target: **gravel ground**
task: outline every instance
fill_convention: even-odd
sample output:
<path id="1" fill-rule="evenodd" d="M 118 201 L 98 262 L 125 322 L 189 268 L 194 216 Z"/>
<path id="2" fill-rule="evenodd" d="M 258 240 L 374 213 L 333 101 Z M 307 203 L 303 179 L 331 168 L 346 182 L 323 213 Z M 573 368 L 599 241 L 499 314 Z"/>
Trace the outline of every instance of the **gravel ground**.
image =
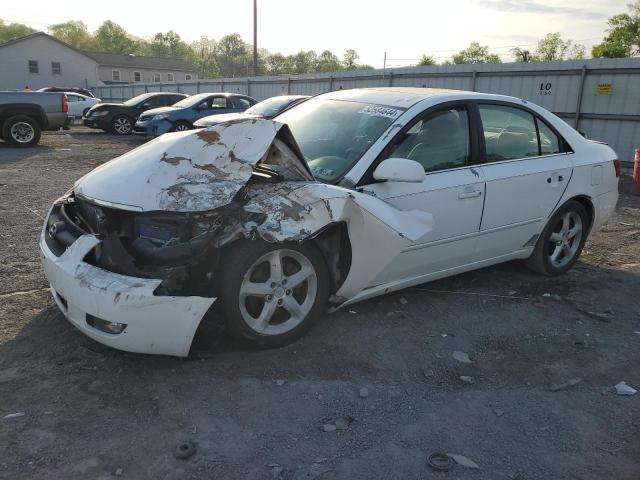
<path id="1" fill-rule="evenodd" d="M 216 347 L 187 360 L 130 354 L 112 350 L 86 338 L 67 323 L 51 300 L 39 262 L 37 238 L 48 205 L 91 168 L 142 143 L 141 138 L 117 138 L 76 127 L 69 132 L 44 135 L 40 147 L 21 151 L 0 145 L 0 479 L 127 479 L 373 479 L 640 479 L 640 394 L 626 397 L 614 394 L 609 388 L 621 381 L 640 388 L 640 198 L 623 193 L 616 212 L 604 229 L 590 237 L 580 263 L 564 277 L 550 279 L 535 275 L 516 262 L 492 267 L 367 301 L 325 317 L 303 340 L 280 350 L 253 351 L 224 338 Z M 457 465 L 445 473 L 430 469 L 426 457 L 435 452 L 460 453 L 480 465 L 477 471 Z M 176 450 L 183 442 L 193 442 L 196 452 L 187 459 L 175 459 Z M 451 356 L 455 350 L 467 353 L 473 363 L 460 363 Z M 582 381 L 553 392 L 549 388 L 575 378 Z M 630 190 L 628 176 L 619 187 L 622 193 Z"/>

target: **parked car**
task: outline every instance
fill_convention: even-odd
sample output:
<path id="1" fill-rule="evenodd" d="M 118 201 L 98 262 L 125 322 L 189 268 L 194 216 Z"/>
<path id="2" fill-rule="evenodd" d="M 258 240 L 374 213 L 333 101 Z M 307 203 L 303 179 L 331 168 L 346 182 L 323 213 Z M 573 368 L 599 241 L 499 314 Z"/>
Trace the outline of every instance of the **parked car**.
<path id="1" fill-rule="evenodd" d="M 134 124 L 140 115 L 147 110 L 163 106 L 169 106 L 187 97 L 187 95 L 179 93 L 163 92 L 156 92 L 139 95 L 130 99 L 123 103 L 100 103 L 90 108 L 87 112 L 83 120 L 83 124 L 88 127 L 100 129 L 122 135 L 126 135 L 132 133 Z"/>
<path id="2" fill-rule="evenodd" d="M 152 109 L 140 116 L 134 127 L 135 132 L 144 133 L 150 137 L 155 137 L 168 132 L 188 130 L 192 128 L 194 121 L 206 116 L 242 112 L 256 104 L 256 100 L 248 96 L 228 93 L 200 93 L 186 98 L 171 106 Z"/>
<path id="3" fill-rule="evenodd" d="M 84 116 L 90 108 L 97 104 L 101 102 L 101 99 L 93 97 L 90 97 L 76 93 L 70 92 L 65 92 L 69 103 L 68 116 L 74 118 L 80 118 Z"/>
<path id="4" fill-rule="evenodd" d="M 71 92 L 93 98 L 94 96 L 91 90 L 85 88 L 73 87 L 44 87 L 35 91 L 40 92 L 57 92 L 62 93 Z"/>
<path id="5" fill-rule="evenodd" d="M 284 111 L 304 101 L 311 97 L 300 95 L 287 95 L 272 97 L 262 101 L 245 110 L 241 115 L 247 117 L 252 116 L 258 118 L 273 118 Z M 227 121 L 231 119 L 236 118 L 239 114 L 224 114 L 222 115 L 213 115 L 202 118 L 193 123 L 194 128 L 200 128 L 210 126 Z"/>
<path id="6" fill-rule="evenodd" d="M 68 124 L 68 102 L 65 93 L 14 92 L 13 92 L 0 92 L 0 139 L 15 147 L 30 147 L 36 145 L 39 141 L 43 130 L 58 130 Z"/>
<path id="7" fill-rule="evenodd" d="M 270 347 L 286 345 L 307 331 L 328 305 L 332 309 L 422 283 L 509 260 L 521 260 L 543 275 L 561 275 L 577 261 L 589 233 L 601 227 L 615 208 L 620 164 L 614 151 L 604 144 L 587 140 L 557 116 L 532 103 L 512 97 L 450 90 L 407 88 L 378 88 L 335 91 L 314 97 L 278 116 L 276 120 L 246 118 L 192 131 L 164 135 L 92 171 L 76 182 L 72 190 L 54 203 L 45 221 L 40 239 L 44 269 L 59 308 L 74 326 L 96 341 L 127 351 L 186 356 L 199 323 L 209 321 L 214 303 L 226 319 L 229 333 L 255 345 Z"/>

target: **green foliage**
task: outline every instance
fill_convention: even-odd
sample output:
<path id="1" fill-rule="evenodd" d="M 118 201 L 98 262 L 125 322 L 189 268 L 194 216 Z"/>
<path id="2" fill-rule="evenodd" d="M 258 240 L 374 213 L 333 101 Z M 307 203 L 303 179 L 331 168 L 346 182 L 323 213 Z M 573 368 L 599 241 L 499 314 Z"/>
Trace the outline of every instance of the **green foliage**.
<path id="1" fill-rule="evenodd" d="M 511 51 L 513 53 L 516 62 L 529 62 L 533 61 L 533 56 L 530 50 L 519 48 L 521 47 L 515 47 L 517 48 L 512 48 Z"/>
<path id="2" fill-rule="evenodd" d="M 50 35 L 78 49 L 85 50 L 95 50 L 97 47 L 95 38 L 87 29 L 86 25 L 80 21 L 70 21 L 49 26 L 48 31 Z"/>
<path id="3" fill-rule="evenodd" d="M 549 33 L 539 41 L 532 60 L 539 61 L 576 60 L 585 58 L 586 52 L 584 45 L 574 43 L 571 39 L 563 40 L 559 32 Z"/>
<path id="4" fill-rule="evenodd" d="M 592 56 L 610 58 L 640 56 L 640 0 L 636 0 L 635 3 L 628 5 L 629 9 L 629 13 L 618 14 L 609 19 L 607 23 L 608 25 L 607 34 L 602 43 L 594 46 L 592 50 Z"/>
<path id="5" fill-rule="evenodd" d="M 136 39 L 129 35 L 121 26 L 110 20 L 106 20 L 97 30 L 94 35 L 96 43 L 96 47 L 98 51 L 120 54 L 144 54 L 143 42 Z"/>
<path id="6" fill-rule="evenodd" d="M 501 63 L 501 60 L 498 55 L 489 53 L 489 46 L 482 46 L 477 42 L 472 42 L 467 48 L 452 56 L 452 60 L 454 64 L 468 64 L 491 63 Z"/>
<path id="7" fill-rule="evenodd" d="M 12 40 L 18 38 L 28 35 L 35 32 L 35 30 L 25 25 L 17 23 L 6 24 L 3 20 L 0 19 L 0 43 L 4 43 Z"/>
<path id="8" fill-rule="evenodd" d="M 423 54 L 419 60 L 417 65 L 420 66 L 429 66 L 436 65 L 436 61 L 435 61 L 434 57 Z"/>

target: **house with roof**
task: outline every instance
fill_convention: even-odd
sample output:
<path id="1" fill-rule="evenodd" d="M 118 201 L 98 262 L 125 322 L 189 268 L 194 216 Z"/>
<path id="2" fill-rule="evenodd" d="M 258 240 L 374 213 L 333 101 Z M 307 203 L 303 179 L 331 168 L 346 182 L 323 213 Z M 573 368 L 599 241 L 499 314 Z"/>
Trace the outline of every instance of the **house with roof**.
<path id="1" fill-rule="evenodd" d="M 21 90 L 27 86 L 34 90 L 43 87 L 57 86 L 86 88 L 100 85 L 146 83 L 176 83 L 194 81 L 198 78 L 194 67 L 182 58 L 162 57 L 150 57 L 81 51 L 43 32 L 38 32 L 0 44 L 0 90 Z"/>

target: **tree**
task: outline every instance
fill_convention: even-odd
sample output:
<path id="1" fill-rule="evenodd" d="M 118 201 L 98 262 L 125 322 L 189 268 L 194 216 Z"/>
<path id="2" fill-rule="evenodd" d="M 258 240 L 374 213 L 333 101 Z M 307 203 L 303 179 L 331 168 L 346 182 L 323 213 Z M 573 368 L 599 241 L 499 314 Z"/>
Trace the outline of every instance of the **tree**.
<path id="1" fill-rule="evenodd" d="M 559 32 L 549 33 L 542 39 L 538 43 L 534 56 L 537 61 L 575 60 L 584 58 L 586 54 L 586 50 L 584 45 L 574 43 L 572 39 L 563 40 Z"/>
<path id="2" fill-rule="evenodd" d="M 191 52 L 189 58 L 194 64 L 201 78 L 205 78 L 217 76 L 220 72 L 217 61 L 217 43 L 214 39 L 210 39 L 206 36 L 202 35 L 200 39 L 194 42 L 190 46 Z"/>
<path id="3" fill-rule="evenodd" d="M 472 42 L 467 48 L 452 56 L 452 60 L 454 64 L 468 64 L 491 63 L 501 63 L 500 57 L 496 54 L 490 54 L 488 46 L 482 46 L 477 42 Z"/>
<path id="4" fill-rule="evenodd" d="M 62 41 L 76 48 L 83 50 L 94 50 L 96 47 L 96 42 L 92 34 L 87 29 L 86 25 L 81 21 L 72 21 L 52 25 L 48 27 L 49 34 Z"/>
<path id="5" fill-rule="evenodd" d="M 358 61 L 359 56 L 356 50 L 352 49 L 347 49 L 344 55 L 343 65 L 346 70 L 353 70 L 358 68 L 357 59 Z"/>
<path id="6" fill-rule="evenodd" d="M 436 65 L 436 62 L 433 56 L 427 56 L 426 54 L 422 54 L 422 55 L 419 60 L 417 65 L 420 66 L 429 66 Z"/>
<path id="7" fill-rule="evenodd" d="M 628 5 L 630 13 L 624 13 L 616 15 L 608 20 L 608 33 L 603 42 L 593 47 L 592 52 L 592 57 L 602 57 L 611 58 L 636 56 L 640 55 L 640 0 L 636 0 L 635 3 Z"/>
<path id="8" fill-rule="evenodd" d="M 16 23 L 5 24 L 4 21 L 0 19 L 0 44 L 7 42 L 11 40 L 25 36 L 35 32 L 36 30 L 33 29 L 24 24 Z"/>
<path id="9" fill-rule="evenodd" d="M 142 46 L 142 42 L 129 36 L 123 27 L 110 20 L 106 20 L 95 33 L 95 37 L 98 50 L 109 53 L 124 54 L 139 54 L 143 53 Z"/>
<path id="10" fill-rule="evenodd" d="M 329 50 L 325 50 L 318 56 L 316 64 L 316 72 L 332 72 L 341 70 L 342 65 L 338 57 Z"/>
<path id="11" fill-rule="evenodd" d="M 190 51 L 189 45 L 181 39 L 180 35 L 171 30 L 165 33 L 156 33 L 146 48 L 149 53 L 154 56 L 188 57 Z"/>
<path id="12" fill-rule="evenodd" d="M 252 61 L 248 47 L 239 34 L 230 34 L 220 39 L 218 43 L 217 54 L 216 58 L 222 76 L 234 76 L 247 75 L 249 72 L 248 68 Z"/>
<path id="13" fill-rule="evenodd" d="M 523 62 L 525 63 L 533 61 L 533 56 L 530 50 L 519 48 L 521 47 L 516 47 L 511 49 L 512 54 L 513 53 L 516 62 Z"/>
<path id="14" fill-rule="evenodd" d="M 267 54 L 265 60 L 265 71 L 270 74 L 275 75 L 290 73 L 292 69 L 291 56 L 285 56 L 279 52 L 274 54 Z"/>
<path id="15" fill-rule="evenodd" d="M 316 51 L 310 50 L 308 51 L 301 51 L 296 54 L 291 56 L 291 63 L 293 67 L 293 73 L 300 74 L 314 72 L 316 68 L 317 60 L 317 56 Z"/>

